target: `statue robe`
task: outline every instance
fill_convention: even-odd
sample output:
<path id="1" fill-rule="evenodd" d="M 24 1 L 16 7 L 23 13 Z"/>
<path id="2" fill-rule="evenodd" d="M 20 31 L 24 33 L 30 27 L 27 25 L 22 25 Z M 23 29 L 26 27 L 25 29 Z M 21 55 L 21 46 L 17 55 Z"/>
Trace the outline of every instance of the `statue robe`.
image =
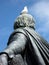
<path id="1" fill-rule="evenodd" d="M 49 45 L 47 41 L 45 40 L 36 32 L 35 31 L 33 28 L 27 27 L 23 27 L 25 28 L 19 28 L 14 31 L 11 35 L 9 39 L 7 48 L 3 51 L 7 53 L 8 53 L 11 58 L 12 56 L 13 55 L 19 55 L 20 54 L 23 60 L 24 65 L 49 65 Z"/>

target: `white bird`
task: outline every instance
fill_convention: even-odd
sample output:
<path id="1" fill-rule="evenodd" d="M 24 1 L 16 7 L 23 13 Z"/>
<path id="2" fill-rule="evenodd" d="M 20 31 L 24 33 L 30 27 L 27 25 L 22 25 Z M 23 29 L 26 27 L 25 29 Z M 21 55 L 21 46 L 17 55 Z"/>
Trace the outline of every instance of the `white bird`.
<path id="1" fill-rule="evenodd" d="M 21 14 L 24 13 L 28 13 L 28 11 L 27 6 L 25 6 L 21 13 Z"/>

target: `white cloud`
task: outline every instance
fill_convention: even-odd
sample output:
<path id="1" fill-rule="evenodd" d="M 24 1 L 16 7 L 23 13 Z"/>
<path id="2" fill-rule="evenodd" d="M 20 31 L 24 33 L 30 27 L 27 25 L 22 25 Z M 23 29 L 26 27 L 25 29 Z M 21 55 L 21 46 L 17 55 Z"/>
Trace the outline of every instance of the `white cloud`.
<path id="1" fill-rule="evenodd" d="M 38 2 L 33 5 L 29 8 L 30 13 L 35 17 L 37 26 L 37 31 L 41 33 L 42 33 L 42 35 L 46 37 L 47 36 L 49 35 L 49 2 L 42 1 L 44 2 L 41 1 L 39 2 Z"/>

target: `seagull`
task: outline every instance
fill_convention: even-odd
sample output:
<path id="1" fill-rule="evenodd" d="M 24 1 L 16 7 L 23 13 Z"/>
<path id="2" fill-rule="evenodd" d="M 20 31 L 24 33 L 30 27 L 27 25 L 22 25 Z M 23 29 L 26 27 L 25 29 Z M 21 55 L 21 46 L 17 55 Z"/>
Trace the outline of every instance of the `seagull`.
<path id="1" fill-rule="evenodd" d="M 28 12 L 27 6 L 25 6 L 21 13 L 21 14 L 25 13 L 29 13 Z"/>

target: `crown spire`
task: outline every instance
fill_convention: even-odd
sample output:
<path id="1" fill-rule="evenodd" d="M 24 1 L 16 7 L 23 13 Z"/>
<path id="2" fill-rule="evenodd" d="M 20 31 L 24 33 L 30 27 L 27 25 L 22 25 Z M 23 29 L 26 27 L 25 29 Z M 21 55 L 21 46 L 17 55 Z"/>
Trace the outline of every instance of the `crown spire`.
<path id="1" fill-rule="evenodd" d="M 23 14 L 24 13 L 28 13 L 28 11 L 27 6 L 25 6 L 21 13 Z"/>

